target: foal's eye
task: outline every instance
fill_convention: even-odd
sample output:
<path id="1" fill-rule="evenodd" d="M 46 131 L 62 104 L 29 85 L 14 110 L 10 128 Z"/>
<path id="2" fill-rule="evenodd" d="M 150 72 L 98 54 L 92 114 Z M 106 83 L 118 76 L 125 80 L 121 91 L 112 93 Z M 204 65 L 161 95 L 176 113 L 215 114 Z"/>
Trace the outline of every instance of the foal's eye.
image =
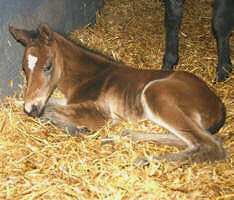
<path id="1" fill-rule="evenodd" d="M 43 70 L 45 72 L 51 72 L 52 70 L 52 65 L 50 65 L 46 66 Z"/>

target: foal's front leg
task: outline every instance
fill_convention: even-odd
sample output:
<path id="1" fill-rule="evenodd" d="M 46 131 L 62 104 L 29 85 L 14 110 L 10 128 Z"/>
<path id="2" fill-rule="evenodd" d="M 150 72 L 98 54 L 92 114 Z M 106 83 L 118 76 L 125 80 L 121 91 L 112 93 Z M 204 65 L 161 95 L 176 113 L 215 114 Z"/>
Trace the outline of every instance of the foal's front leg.
<path id="1" fill-rule="evenodd" d="M 52 97 L 51 97 L 48 102 L 47 105 L 67 105 L 67 99 L 66 98 Z"/>
<path id="2" fill-rule="evenodd" d="M 51 121 L 52 123 L 73 135 L 76 133 L 81 134 L 96 130 L 104 125 L 107 119 L 104 113 L 99 110 L 92 102 L 88 102 L 88 103 L 77 104 L 67 105 L 62 105 L 49 103 L 46 107 L 42 116 L 42 119 Z"/>

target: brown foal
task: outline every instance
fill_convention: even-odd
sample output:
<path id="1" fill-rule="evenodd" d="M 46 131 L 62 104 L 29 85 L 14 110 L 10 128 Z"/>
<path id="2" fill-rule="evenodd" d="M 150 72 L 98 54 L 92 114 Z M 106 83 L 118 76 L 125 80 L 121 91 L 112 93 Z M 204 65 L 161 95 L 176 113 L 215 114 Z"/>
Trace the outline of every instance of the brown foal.
<path id="1" fill-rule="evenodd" d="M 173 161 L 181 161 L 185 160 L 196 161 L 211 161 L 225 159 L 225 152 L 219 140 L 215 138 L 212 134 L 218 131 L 223 124 L 225 119 L 225 109 L 223 104 L 219 98 L 209 89 L 205 83 L 195 76 L 187 72 L 177 71 L 151 70 L 140 70 L 121 64 L 73 43 L 54 31 L 47 24 L 41 24 L 36 32 L 18 29 L 10 27 L 10 31 L 15 38 L 26 47 L 23 60 L 23 67 L 26 75 L 27 85 L 24 109 L 27 114 L 34 117 L 39 117 L 49 120 L 56 125 L 64 129 L 68 129 L 72 133 L 84 133 L 88 131 L 93 131 L 105 125 L 108 120 L 120 121 L 123 120 L 150 120 L 168 130 L 169 134 L 150 133 L 129 131 L 126 135 L 130 135 L 136 140 L 152 140 L 160 143 L 177 146 L 183 148 L 181 152 L 159 157 L 155 157 L 155 159 L 165 159 Z M 55 88 L 59 88 L 66 97 L 63 99 L 58 99 L 50 98 Z M 146 162 L 142 158 L 139 162 Z"/>

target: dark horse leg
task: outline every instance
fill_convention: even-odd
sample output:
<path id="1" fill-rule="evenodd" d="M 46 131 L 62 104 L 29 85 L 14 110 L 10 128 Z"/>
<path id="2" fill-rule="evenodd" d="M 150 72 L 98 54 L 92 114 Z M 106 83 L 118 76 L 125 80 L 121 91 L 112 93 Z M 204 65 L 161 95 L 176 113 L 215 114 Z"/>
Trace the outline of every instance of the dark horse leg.
<path id="1" fill-rule="evenodd" d="M 230 52 L 229 41 L 232 31 L 232 29 L 234 25 L 234 1 L 232 0 L 216 0 L 214 5 L 213 20 L 213 29 L 215 37 L 216 37 L 218 50 L 218 62 L 217 71 L 218 81 L 223 81 L 229 77 L 229 72 L 230 74 L 232 70 L 232 66 L 230 58 Z"/>
<path id="2" fill-rule="evenodd" d="M 182 18 L 183 12 L 183 5 L 185 1 L 186 0 L 163 0 L 163 1 L 165 5 L 165 17 L 166 37 L 166 47 L 165 54 L 163 60 L 163 69 L 173 69 L 174 65 L 178 63 L 179 58 L 178 53 L 178 35 Z"/>

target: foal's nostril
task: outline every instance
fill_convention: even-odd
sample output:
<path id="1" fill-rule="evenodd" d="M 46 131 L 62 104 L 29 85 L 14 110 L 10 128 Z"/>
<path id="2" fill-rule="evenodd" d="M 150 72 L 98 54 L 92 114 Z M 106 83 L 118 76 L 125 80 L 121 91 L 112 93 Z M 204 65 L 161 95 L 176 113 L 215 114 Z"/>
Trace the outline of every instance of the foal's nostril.
<path id="1" fill-rule="evenodd" d="M 32 105 L 31 108 L 30 112 L 29 110 L 24 109 L 25 111 L 29 116 L 36 117 L 39 115 L 39 111 L 38 106 L 34 105 Z"/>
<path id="2" fill-rule="evenodd" d="M 39 111 L 38 106 L 34 105 L 32 105 L 32 108 L 30 113 L 29 114 L 30 116 L 37 117 L 39 116 Z"/>
<path id="3" fill-rule="evenodd" d="M 37 116 L 38 114 L 38 107 L 36 105 L 32 105 L 31 113 L 33 116 Z"/>

